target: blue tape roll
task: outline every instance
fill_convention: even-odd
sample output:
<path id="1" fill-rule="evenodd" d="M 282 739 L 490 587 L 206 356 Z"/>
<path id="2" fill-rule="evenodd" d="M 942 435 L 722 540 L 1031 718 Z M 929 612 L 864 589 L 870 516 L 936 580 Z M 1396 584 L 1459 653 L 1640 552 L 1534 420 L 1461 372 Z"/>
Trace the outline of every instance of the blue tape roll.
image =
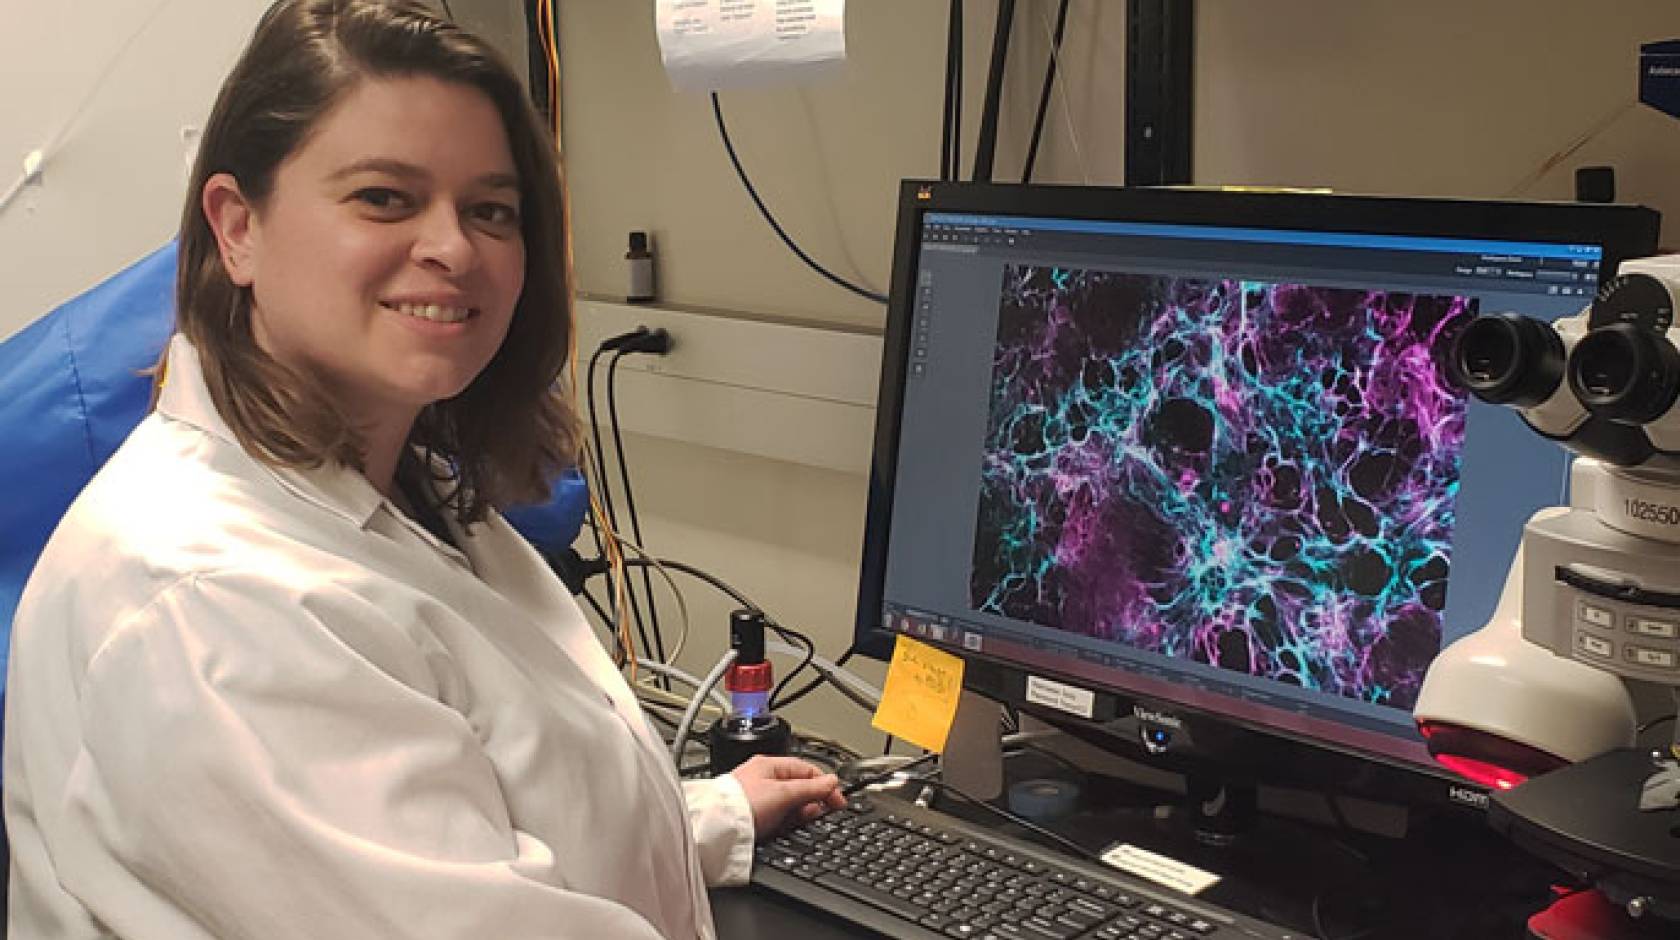
<path id="1" fill-rule="evenodd" d="M 1048 822 L 1070 815 L 1077 806 L 1080 793 L 1079 787 L 1068 781 L 1044 778 L 1022 781 L 1010 786 L 1008 793 L 1008 804 L 1012 812 L 1035 822 Z"/>

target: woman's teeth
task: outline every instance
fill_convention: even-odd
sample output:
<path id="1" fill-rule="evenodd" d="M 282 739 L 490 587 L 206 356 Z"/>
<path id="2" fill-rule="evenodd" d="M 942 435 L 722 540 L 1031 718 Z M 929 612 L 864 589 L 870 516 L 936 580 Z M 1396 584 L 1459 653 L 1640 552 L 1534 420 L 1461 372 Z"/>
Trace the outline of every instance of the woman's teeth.
<path id="1" fill-rule="evenodd" d="M 464 321 L 470 314 L 470 308 L 453 307 L 430 304 L 405 304 L 386 305 L 403 314 L 435 322 L 452 323 Z"/>

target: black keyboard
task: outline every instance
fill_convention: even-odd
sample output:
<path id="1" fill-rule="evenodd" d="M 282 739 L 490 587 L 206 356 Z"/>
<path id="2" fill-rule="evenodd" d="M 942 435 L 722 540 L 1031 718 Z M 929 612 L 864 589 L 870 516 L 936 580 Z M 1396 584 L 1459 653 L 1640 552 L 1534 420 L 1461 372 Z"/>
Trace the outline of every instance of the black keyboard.
<path id="1" fill-rule="evenodd" d="M 907 938 L 980 938 L 984 940 L 1204 940 L 1308 940 L 1303 936 L 1152 885 L 1110 868 L 1065 856 L 890 796 L 855 797 L 851 805 L 758 846 L 752 881 L 756 886 L 824 910 L 883 935 Z"/>

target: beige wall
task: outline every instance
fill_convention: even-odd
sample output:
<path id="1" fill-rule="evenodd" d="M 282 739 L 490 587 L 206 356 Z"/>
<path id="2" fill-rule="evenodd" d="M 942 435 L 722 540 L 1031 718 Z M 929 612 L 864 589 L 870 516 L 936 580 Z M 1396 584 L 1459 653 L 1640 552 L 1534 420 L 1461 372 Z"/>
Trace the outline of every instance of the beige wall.
<path id="1" fill-rule="evenodd" d="M 1201 183 L 1325 186 L 1354 191 L 1461 196 L 1504 196 L 1545 159 L 1634 97 L 1635 62 L 1640 41 L 1680 36 L 1680 8 L 1670 0 L 1622 0 L 1611 5 L 1570 0 L 1415 0 L 1405 3 L 1338 3 L 1331 0 L 1203 0 L 1197 5 L 1196 178 Z M 572 175 L 578 280 L 585 291 L 620 294 L 625 233 L 635 227 L 656 232 L 665 296 L 679 302 L 878 325 L 881 309 L 807 273 L 760 221 L 724 157 L 704 95 L 673 93 L 659 66 L 651 0 L 566 0 L 561 10 L 567 159 Z M 843 77 L 805 88 L 731 92 L 722 96 L 738 151 L 762 194 L 803 246 L 831 268 L 881 289 L 887 280 L 896 180 L 937 174 L 945 15 L 945 0 L 851 0 L 848 11 L 849 59 Z M 1066 50 L 1068 110 L 1054 101 L 1039 178 L 1064 182 L 1120 182 L 1125 16 L 1120 0 L 1073 0 Z M 1625 114 L 1592 145 L 1521 194 L 1532 198 L 1567 198 L 1575 164 L 1609 162 L 1618 165 L 1623 197 L 1680 214 L 1680 122 L 1642 107 Z M 1008 85 L 997 165 L 1000 177 L 1017 173 L 1036 97 L 1055 0 L 1022 0 Z M 967 131 L 974 133 L 995 4 L 989 0 L 968 0 Z M 1084 160 L 1074 155 L 1068 115 Z"/>
<path id="2" fill-rule="evenodd" d="M 1632 96 L 1638 42 L 1680 35 L 1680 7 L 1671 0 L 1506 0 L 1340 3 L 1329 0 L 1200 0 L 1196 81 L 1196 171 L 1198 183 L 1328 186 L 1357 191 L 1465 196 L 1504 196 L 1545 159 Z M 622 295 L 625 232 L 644 228 L 656 233 L 664 298 L 679 303 L 877 327 L 883 309 L 830 286 L 800 266 L 759 219 L 728 166 L 704 95 L 673 93 L 660 69 L 651 0 L 562 0 L 564 135 L 573 202 L 576 270 L 581 290 Z M 851 0 L 848 13 L 849 59 L 843 77 L 806 88 L 732 92 L 722 96 L 738 150 L 765 198 L 802 245 L 830 267 L 880 290 L 886 287 L 898 179 L 937 174 L 946 0 Z M 650 548 L 716 570 L 835 655 L 849 641 L 866 486 L 863 478 L 643 437 L 629 439 Z M 1061 182 L 1120 182 L 1125 6 L 1117 0 L 1075 0 L 1064 54 L 1066 103 L 1055 98 L 1037 178 Z M 1639 108 L 1522 195 L 1565 198 L 1579 162 L 1614 162 L 1620 171 L 1623 197 L 1680 213 L 1680 123 Z M 1054 0 L 1023 0 L 1000 134 L 998 177 L 1018 174 L 1042 70 Z M 995 4 L 968 0 L 966 130 L 971 154 Z M 700 614 L 685 665 L 702 672 L 719 653 L 727 604 L 697 586 L 686 591 Z M 794 717 L 862 745 L 868 740 L 867 715 L 829 693 Z"/>

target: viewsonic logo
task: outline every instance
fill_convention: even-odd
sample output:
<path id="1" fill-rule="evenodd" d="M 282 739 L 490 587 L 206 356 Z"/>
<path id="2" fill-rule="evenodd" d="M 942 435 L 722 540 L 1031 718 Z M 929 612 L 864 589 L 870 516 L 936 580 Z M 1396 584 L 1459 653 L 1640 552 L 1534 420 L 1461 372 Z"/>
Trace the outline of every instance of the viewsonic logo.
<path id="1" fill-rule="evenodd" d="M 1154 711 L 1139 705 L 1133 704 L 1132 710 L 1135 717 L 1142 721 L 1150 722 L 1177 730 L 1182 730 L 1183 724 L 1182 719 L 1166 713 Z"/>
<path id="2" fill-rule="evenodd" d="M 1462 786 L 1450 785 L 1448 791 L 1449 797 L 1453 802 L 1473 808 L 1485 811 L 1488 807 L 1489 799 L 1486 793 Z"/>

